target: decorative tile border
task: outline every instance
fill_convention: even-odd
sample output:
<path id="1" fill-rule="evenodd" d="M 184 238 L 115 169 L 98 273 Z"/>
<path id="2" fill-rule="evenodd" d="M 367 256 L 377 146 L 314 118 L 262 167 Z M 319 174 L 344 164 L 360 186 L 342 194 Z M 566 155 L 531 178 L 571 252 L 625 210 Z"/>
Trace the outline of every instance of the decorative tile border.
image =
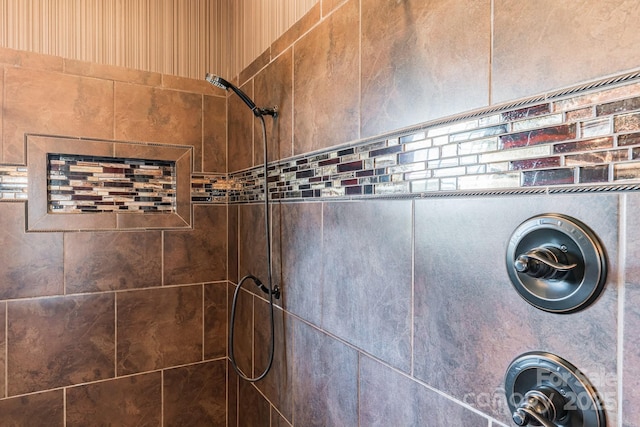
<path id="1" fill-rule="evenodd" d="M 270 197 L 276 200 L 295 200 L 384 197 L 426 197 L 492 194 L 527 194 L 548 192 L 640 190 L 640 71 L 502 106 L 493 107 L 462 116 L 424 124 L 398 133 L 292 158 L 268 165 L 268 185 Z M 190 173 L 190 203 L 242 203 L 263 200 L 263 167 L 256 167 L 230 174 Z M 27 200 L 28 170 L 25 166 L 0 165 L 0 201 Z"/>
<path id="2" fill-rule="evenodd" d="M 270 197 L 279 200 L 374 197 L 379 196 L 421 197 L 475 193 L 530 192 L 534 189 L 569 188 L 581 189 L 617 185 L 626 190 L 634 183 L 640 183 L 640 88 L 639 75 L 635 74 L 598 84 L 540 98 L 509 107 L 476 113 L 471 117 L 415 128 L 405 133 L 287 160 L 270 166 L 268 182 Z M 248 202 L 262 199 L 262 167 L 230 174 L 232 180 L 241 184 L 242 190 L 229 192 L 229 202 Z"/>

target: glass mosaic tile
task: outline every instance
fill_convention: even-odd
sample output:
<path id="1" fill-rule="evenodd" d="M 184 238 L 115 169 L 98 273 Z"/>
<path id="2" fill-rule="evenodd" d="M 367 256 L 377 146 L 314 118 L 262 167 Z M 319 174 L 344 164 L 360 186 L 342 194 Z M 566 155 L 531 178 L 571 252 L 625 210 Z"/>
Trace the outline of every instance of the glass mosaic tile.
<path id="1" fill-rule="evenodd" d="M 640 130 L 640 113 L 633 113 L 614 117 L 614 132 L 622 132 L 635 131 Z"/>
<path id="2" fill-rule="evenodd" d="M 565 163 L 567 166 L 596 164 L 624 161 L 629 160 L 629 151 L 625 149 L 626 150 L 612 150 L 608 151 L 592 152 L 574 155 L 569 155 L 565 157 Z"/>
<path id="3" fill-rule="evenodd" d="M 617 142 L 618 146 L 624 146 L 635 145 L 640 144 L 640 133 L 634 133 L 630 134 L 618 135 Z"/>
<path id="4" fill-rule="evenodd" d="M 512 188 L 520 186 L 520 173 L 510 173 L 491 174 L 477 175 L 473 175 L 463 176 L 458 178 L 458 190 L 464 190 L 490 188 Z"/>
<path id="5" fill-rule="evenodd" d="M 606 135 L 612 133 L 612 123 L 610 118 L 603 118 L 594 120 L 586 121 L 581 124 L 581 137 L 587 138 Z"/>
<path id="6" fill-rule="evenodd" d="M 549 113 L 550 111 L 550 106 L 549 102 L 544 104 L 540 104 L 502 113 L 501 118 L 502 121 L 513 121 L 536 116 Z"/>
<path id="7" fill-rule="evenodd" d="M 565 114 L 567 122 L 575 121 L 583 119 L 592 118 L 594 115 L 594 107 L 587 107 L 580 109 L 566 112 Z"/>
<path id="8" fill-rule="evenodd" d="M 558 156 L 554 157 L 550 157 L 524 160 L 512 161 L 510 167 L 511 170 L 526 170 L 542 168 L 557 167 L 561 165 L 561 158 Z"/>
<path id="9" fill-rule="evenodd" d="M 493 163 L 502 161 L 517 160 L 529 158 L 543 157 L 546 156 L 551 155 L 553 147 L 549 145 L 541 145 L 537 146 L 513 149 L 480 154 L 480 163 Z"/>
<path id="10" fill-rule="evenodd" d="M 553 147 L 553 153 L 568 153 L 582 151 L 589 151 L 596 150 L 613 147 L 613 137 L 604 137 L 602 138 L 590 139 L 586 140 L 555 144 Z"/>
<path id="11" fill-rule="evenodd" d="M 596 107 L 596 116 L 608 115 L 617 113 L 630 111 L 640 109 L 640 97 L 631 98 L 608 103 L 603 104 Z"/>
<path id="12" fill-rule="evenodd" d="M 518 132 L 547 126 L 556 125 L 562 123 L 563 119 L 562 114 L 554 114 L 550 115 L 532 118 L 530 119 L 517 121 L 512 124 L 512 132 Z"/>
<path id="13" fill-rule="evenodd" d="M 523 132 L 501 136 L 500 141 L 502 148 L 508 149 L 518 147 L 528 146 L 552 142 L 562 141 L 576 138 L 576 127 L 574 123 L 569 125 L 561 125 L 539 129 L 527 132 Z"/>
<path id="14" fill-rule="evenodd" d="M 494 137 L 490 138 L 483 139 L 460 143 L 458 145 L 458 151 L 459 155 L 463 155 L 470 154 L 480 153 L 492 151 L 496 151 L 498 148 L 498 137 Z"/>
<path id="15" fill-rule="evenodd" d="M 629 180 L 636 179 L 640 178 L 640 162 L 633 162 L 629 163 L 621 163 L 613 165 L 613 177 L 615 181 L 622 180 Z"/>
<path id="16" fill-rule="evenodd" d="M 573 184 L 575 180 L 575 173 L 573 168 L 561 168 L 559 169 L 553 169 L 533 171 L 524 171 L 522 174 L 522 186 L 527 187 L 531 186 L 554 185 L 564 185 Z"/>
<path id="17" fill-rule="evenodd" d="M 581 167 L 579 170 L 579 182 L 587 184 L 599 183 L 603 183 L 608 182 L 609 178 L 609 165 L 601 165 L 599 166 L 595 166 Z"/>

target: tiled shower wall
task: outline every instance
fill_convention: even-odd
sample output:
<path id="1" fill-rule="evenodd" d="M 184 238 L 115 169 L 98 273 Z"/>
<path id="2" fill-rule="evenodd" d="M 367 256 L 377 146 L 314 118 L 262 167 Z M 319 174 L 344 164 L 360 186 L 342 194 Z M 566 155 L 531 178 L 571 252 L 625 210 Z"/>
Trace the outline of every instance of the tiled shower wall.
<path id="1" fill-rule="evenodd" d="M 26 174 L 25 134 L 56 135 L 76 139 L 79 153 L 98 140 L 142 142 L 193 147 L 193 171 L 226 174 L 225 98 L 213 93 L 209 85 L 203 82 L 5 49 L 0 49 L 1 167 L 3 195 L 0 206 L 0 424 L 28 426 L 99 425 L 226 425 L 226 382 L 227 210 L 224 205 L 193 207 L 193 229 L 176 230 L 142 229 L 127 231 L 104 230 L 87 232 L 26 232 L 25 210 L 30 208 L 25 190 Z M 69 216 L 65 228 L 73 231 L 77 217 Z"/>
<path id="2" fill-rule="evenodd" d="M 273 206 L 274 272 L 283 293 L 277 314 L 274 372 L 255 386 L 232 380 L 229 388 L 238 390 L 238 401 L 230 400 L 229 418 L 238 425 L 267 426 L 360 425 L 498 426 L 511 424 L 501 389 L 506 368 L 514 358 L 527 351 L 550 351 L 574 363 L 594 382 L 605 402 L 609 426 L 638 426 L 638 343 L 636 214 L 639 201 L 634 176 L 624 176 L 622 162 L 634 163 L 633 150 L 624 142 L 634 130 L 616 127 L 613 115 L 635 113 L 637 108 L 606 112 L 591 105 L 586 116 L 561 113 L 563 123 L 539 122 L 532 128 L 516 129 L 514 122 L 558 114 L 540 95 L 637 70 L 640 60 L 635 46 L 640 40 L 628 27 L 640 14 L 632 2 L 620 1 L 559 3 L 552 1 L 393 2 L 352 0 L 344 2 L 322 2 L 240 75 L 239 84 L 260 105 L 278 105 L 282 115 L 268 123 L 270 160 L 285 159 L 272 168 L 273 191 L 281 200 Z M 524 220 L 545 212 L 560 212 L 581 219 L 593 229 L 606 247 L 609 270 L 606 288 L 595 304 L 583 311 L 565 316 L 541 312 L 528 305 L 513 290 L 506 273 L 504 256 L 511 233 Z M 237 97 L 229 97 L 229 172 L 250 186 L 234 200 L 247 202 L 260 198 L 252 186 L 262 160 L 261 133 Z M 242 368 L 258 374 L 265 364 L 268 347 L 268 309 L 261 293 L 249 286 L 240 301 L 239 328 L 236 353 Z M 238 277 L 250 272 L 265 278 L 262 204 L 245 202 L 230 209 L 230 233 L 239 235 L 238 247 L 230 246 L 230 266 L 237 253 Z M 536 107 L 519 117 L 507 115 L 492 124 L 476 122 L 476 130 L 509 123 L 483 147 L 473 135 L 468 142 L 450 138 L 469 129 L 447 131 L 440 135 L 416 137 L 417 148 L 409 150 L 401 135 L 420 135 L 414 124 L 435 122 L 439 129 L 443 117 L 462 117 L 457 123 L 489 117 L 499 106 L 522 113 L 521 106 Z M 374 166 L 377 155 L 399 163 L 402 155 L 420 150 L 436 151 L 441 158 L 424 160 L 414 192 L 409 171 L 399 170 L 399 199 L 375 199 L 376 183 L 357 173 L 385 176 L 390 165 Z M 510 180 L 502 195 L 476 195 L 482 188 L 499 188 L 501 173 Z M 598 190 L 579 194 L 550 194 L 566 184 Z M 508 137 L 522 132 L 528 136 L 522 146 L 507 145 Z M 472 154 L 475 163 L 440 165 L 446 145 L 444 160 L 454 162 Z M 436 191 L 467 194 L 455 197 L 420 197 Z M 627 183 L 629 191 L 610 192 L 604 187 Z M 457 168 L 451 175 L 427 175 L 446 167 Z M 608 148 L 586 145 L 599 138 Z M 634 96 L 628 86 L 621 98 L 603 103 Z M 380 146 L 358 149 L 369 142 L 380 142 Z M 480 152 L 460 153 L 460 146 Z M 362 186 L 359 193 L 347 193 L 354 186 Z M 579 157 L 594 150 L 603 155 Z M 495 159 L 482 154 L 495 149 Z M 490 111 L 473 118 L 484 107 Z"/>
<path id="3" fill-rule="evenodd" d="M 319 200 L 274 205 L 275 276 L 284 293 L 276 317 L 276 361 L 268 379 L 253 386 L 225 373 L 227 283 L 248 272 L 265 277 L 262 205 L 194 204 L 193 231 L 170 231 L 24 233 L 24 201 L 0 203 L 2 259 L 0 380 L 2 413 L 18 424 L 84 424 L 87 420 L 124 425 L 142 420 L 151 425 L 240 425 L 244 426 L 377 425 L 491 426 L 509 422 L 500 388 L 507 363 L 526 350 L 552 351 L 582 368 L 606 399 L 610 425 L 640 426 L 637 408 L 640 316 L 637 310 L 637 193 L 538 195 L 387 200 Z M 396 130 L 637 68 L 637 7 L 628 1 L 528 2 L 501 0 L 406 2 L 326 0 L 319 3 L 238 78 L 242 88 L 260 104 L 278 104 L 281 114 L 269 127 L 271 160 L 303 156 Z M 195 146 L 194 182 L 258 166 L 262 161 L 260 132 L 242 103 L 230 96 L 226 112 L 223 95 L 195 81 L 2 50 L 2 165 L 24 165 L 24 132 Z M 529 216 L 550 211 L 576 216 L 595 230 L 607 249 L 609 273 L 605 292 L 591 308 L 568 316 L 549 315 L 531 308 L 512 291 L 503 266 L 505 247 L 512 230 Z M 268 312 L 266 302 L 251 289 L 240 296 L 236 353 L 244 370 L 260 370 L 266 361 Z M 224 156 L 226 113 L 229 127 L 229 157 Z"/>

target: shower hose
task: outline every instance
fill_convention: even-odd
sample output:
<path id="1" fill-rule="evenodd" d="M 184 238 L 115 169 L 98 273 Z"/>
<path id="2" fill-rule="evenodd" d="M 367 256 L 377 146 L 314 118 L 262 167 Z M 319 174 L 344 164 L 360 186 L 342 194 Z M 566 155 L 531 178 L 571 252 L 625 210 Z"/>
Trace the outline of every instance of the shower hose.
<path id="1" fill-rule="evenodd" d="M 272 274 L 272 257 L 270 219 L 270 213 L 268 185 L 268 172 L 267 165 L 268 161 L 267 152 L 267 143 L 266 126 L 262 114 L 257 116 L 261 119 L 264 151 L 264 162 L 263 166 L 264 180 L 264 185 L 263 189 L 264 199 L 266 247 L 267 281 L 266 287 L 256 276 L 249 274 L 244 277 L 239 282 L 234 292 L 231 309 L 229 328 L 229 337 L 228 341 L 230 362 L 238 376 L 242 379 L 249 382 L 257 382 L 264 378 L 270 370 L 273 364 L 275 343 L 274 298 L 278 299 L 280 296 L 280 291 L 278 287 L 273 287 Z M 249 280 L 253 281 L 253 283 L 269 296 L 270 318 L 270 345 L 268 362 L 266 367 L 262 373 L 255 377 L 248 376 L 243 373 L 236 362 L 234 348 L 235 317 L 238 298 L 243 284 Z"/>

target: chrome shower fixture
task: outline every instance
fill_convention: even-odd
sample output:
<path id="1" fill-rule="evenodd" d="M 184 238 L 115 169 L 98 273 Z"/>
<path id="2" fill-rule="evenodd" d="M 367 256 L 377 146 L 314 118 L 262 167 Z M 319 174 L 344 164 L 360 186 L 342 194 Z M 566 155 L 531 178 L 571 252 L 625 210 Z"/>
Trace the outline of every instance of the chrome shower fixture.
<path id="1" fill-rule="evenodd" d="M 240 97 L 245 104 L 249 107 L 256 117 L 260 117 L 266 115 L 270 115 L 277 118 L 277 106 L 269 108 L 260 108 L 241 90 L 226 80 L 210 73 L 206 73 L 205 80 L 214 86 L 224 90 L 228 90 L 230 89 Z"/>

